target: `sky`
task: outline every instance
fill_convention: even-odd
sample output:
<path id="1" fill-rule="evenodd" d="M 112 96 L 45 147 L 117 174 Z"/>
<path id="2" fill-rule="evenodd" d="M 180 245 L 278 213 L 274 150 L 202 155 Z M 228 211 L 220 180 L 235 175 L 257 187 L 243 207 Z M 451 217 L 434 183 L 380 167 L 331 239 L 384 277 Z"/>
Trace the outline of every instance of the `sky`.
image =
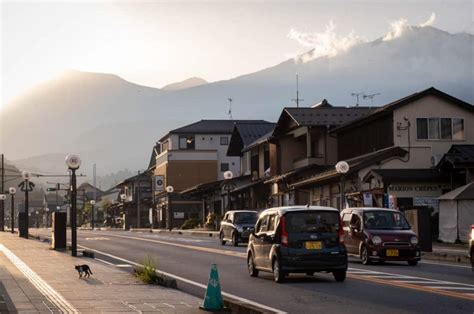
<path id="1" fill-rule="evenodd" d="M 420 1 L 394 1 L 390 0 L 368 1 L 231 1 L 212 1 L 1 1 L 1 22 L 0 52 L 1 56 L 1 107 L 37 83 L 54 78 L 67 69 L 116 74 L 129 81 L 146 86 L 159 87 L 194 76 L 202 77 L 208 81 L 224 80 L 263 69 L 297 56 L 315 47 L 318 55 L 332 54 L 341 49 L 349 49 L 353 44 L 386 36 L 388 32 L 404 24 L 419 25 L 425 23 L 450 32 L 473 32 L 474 0 Z"/>

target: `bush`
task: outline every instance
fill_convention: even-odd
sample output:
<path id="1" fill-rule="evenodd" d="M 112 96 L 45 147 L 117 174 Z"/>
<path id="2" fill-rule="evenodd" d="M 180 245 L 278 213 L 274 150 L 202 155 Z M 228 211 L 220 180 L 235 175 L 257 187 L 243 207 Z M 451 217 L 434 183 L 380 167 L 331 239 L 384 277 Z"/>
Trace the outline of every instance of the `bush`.
<path id="1" fill-rule="evenodd" d="M 181 229 L 191 229 L 196 228 L 199 224 L 200 223 L 199 219 L 193 218 L 188 218 L 181 227 Z"/>
<path id="2" fill-rule="evenodd" d="M 144 282 L 150 284 L 160 284 L 163 280 L 163 278 L 156 273 L 156 268 L 154 260 L 148 254 L 145 259 L 142 267 L 134 268 L 134 275 Z"/>

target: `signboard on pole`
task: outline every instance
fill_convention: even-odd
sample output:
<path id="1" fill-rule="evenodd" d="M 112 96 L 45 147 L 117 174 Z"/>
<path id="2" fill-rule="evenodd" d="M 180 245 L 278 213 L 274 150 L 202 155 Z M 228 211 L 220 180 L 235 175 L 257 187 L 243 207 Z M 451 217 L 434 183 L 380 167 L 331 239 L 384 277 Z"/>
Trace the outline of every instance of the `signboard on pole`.
<path id="1" fill-rule="evenodd" d="M 155 182 L 154 180 L 155 191 L 158 192 L 163 192 L 164 190 L 164 176 L 162 175 L 157 175 L 159 176 L 155 176 Z"/>

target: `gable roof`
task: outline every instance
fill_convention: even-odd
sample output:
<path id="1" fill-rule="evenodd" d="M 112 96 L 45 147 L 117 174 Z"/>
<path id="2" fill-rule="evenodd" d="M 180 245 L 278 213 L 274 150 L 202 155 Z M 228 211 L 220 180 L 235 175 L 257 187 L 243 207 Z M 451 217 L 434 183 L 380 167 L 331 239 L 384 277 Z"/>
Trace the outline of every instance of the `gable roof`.
<path id="1" fill-rule="evenodd" d="M 247 151 L 262 144 L 266 142 L 268 142 L 272 135 L 274 130 L 274 127 L 273 129 L 260 137 L 248 145 L 243 148 L 242 151 L 243 152 Z"/>
<path id="2" fill-rule="evenodd" d="M 396 146 L 375 151 L 371 153 L 359 156 L 346 160 L 349 165 L 349 172 L 345 174 L 347 176 L 369 166 L 390 158 L 402 157 L 406 155 L 408 152 L 400 147 Z M 333 168 L 331 169 L 320 173 L 310 178 L 291 184 L 291 187 L 298 187 L 319 182 L 327 181 L 333 179 L 339 178 L 341 175 Z"/>
<path id="3" fill-rule="evenodd" d="M 239 123 L 237 124 L 267 122 L 263 120 L 201 120 L 194 123 L 169 131 L 168 134 L 161 138 L 160 142 L 171 134 L 231 134 L 233 130 L 234 124 Z"/>
<path id="4" fill-rule="evenodd" d="M 272 132 L 276 124 L 271 122 L 263 121 L 260 121 L 252 123 L 236 123 L 234 126 L 231 138 L 229 142 L 229 146 L 227 154 L 229 156 L 242 156 L 242 150 L 246 147 L 260 138 L 264 135 Z"/>
<path id="5" fill-rule="evenodd" d="M 469 111 L 474 112 L 474 106 L 455 97 L 445 93 L 431 86 L 430 88 L 417 92 L 405 97 L 394 101 L 384 106 L 380 107 L 376 109 L 368 115 L 360 118 L 351 122 L 345 124 L 332 130 L 331 133 L 336 133 L 348 130 L 352 128 L 377 119 L 381 117 L 392 113 L 393 111 L 413 102 L 429 95 L 436 96 L 441 98 L 460 107 Z"/>
<path id="6" fill-rule="evenodd" d="M 336 107 L 326 103 L 318 104 L 312 107 L 288 107 L 284 108 L 278 120 L 273 136 L 278 136 L 278 135 L 284 126 L 284 122 L 290 119 L 295 123 L 297 127 L 306 126 L 337 127 L 365 116 L 375 110 L 368 107 Z"/>
<path id="7" fill-rule="evenodd" d="M 148 170 L 151 170 L 155 168 L 156 164 L 156 158 L 158 154 L 159 145 L 160 144 L 156 143 L 152 150 L 152 152 L 149 163 L 148 168 Z"/>
<path id="8" fill-rule="evenodd" d="M 448 152 L 444 155 L 436 167 L 439 168 L 449 163 L 453 168 L 470 168 L 474 167 L 474 145 L 452 145 Z"/>
<path id="9" fill-rule="evenodd" d="M 440 200 L 474 200 L 474 182 L 471 182 L 466 185 L 462 186 L 447 193 L 437 198 Z"/>

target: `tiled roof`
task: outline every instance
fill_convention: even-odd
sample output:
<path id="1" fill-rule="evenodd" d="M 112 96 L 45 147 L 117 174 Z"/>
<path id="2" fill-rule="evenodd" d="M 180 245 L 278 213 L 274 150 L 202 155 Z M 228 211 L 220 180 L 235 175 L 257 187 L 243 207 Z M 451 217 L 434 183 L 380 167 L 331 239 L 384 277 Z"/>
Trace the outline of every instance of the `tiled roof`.
<path id="1" fill-rule="evenodd" d="M 443 157 L 437 166 L 439 167 L 446 163 L 450 163 L 455 167 L 460 167 L 467 166 L 474 167 L 474 145 L 452 145 L 450 149 Z"/>
<path id="2" fill-rule="evenodd" d="M 231 134 L 233 130 L 234 124 L 257 123 L 264 123 L 267 121 L 261 120 L 203 120 L 175 129 L 169 132 L 171 134 Z"/>
<path id="3" fill-rule="evenodd" d="M 365 116 L 374 110 L 367 107 L 333 107 L 319 106 L 312 108 L 285 108 L 285 110 L 296 123 L 300 126 L 339 126 L 354 120 Z"/>
<path id="4" fill-rule="evenodd" d="M 273 127 L 272 130 L 265 134 L 260 137 L 248 145 L 243 148 L 243 151 L 247 151 L 253 148 L 254 147 L 258 146 L 265 142 L 269 140 L 273 133 L 273 129 L 274 131 Z"/>
<path id="5" fill-rule="evenodd" d="M 363 180 L 367 182 L 368 178 L 373 176 L 377 176 L 383 179 L 384 183 L 397 182 L 428 182 L 432 181 L 435 182 L 448 181 L 449 177 L 445 174 L 435 169 L 376 169 L 369 172 Z"/>
<path id="6" fill-rule="evenodd" d="M 235 123 L 230 141 L 229 140 L 228 156 L 240 156 L 243 149 L 247 146 L 260 138 L 269 132 L 272 132 L 276 124 L 262 120 L 257 121 L 242 123 Z"/>

